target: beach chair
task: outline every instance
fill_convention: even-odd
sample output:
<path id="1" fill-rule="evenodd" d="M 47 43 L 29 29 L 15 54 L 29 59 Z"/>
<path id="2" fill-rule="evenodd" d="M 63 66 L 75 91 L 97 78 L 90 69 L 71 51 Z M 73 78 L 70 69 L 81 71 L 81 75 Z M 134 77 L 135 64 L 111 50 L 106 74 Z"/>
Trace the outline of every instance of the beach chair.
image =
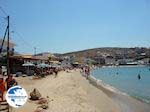
<path id="1" fill-rule="evenodd" d="M 8 101 L 0 101 L 0 112 L 10 112 L 10 108 L 7 102 Z"/>

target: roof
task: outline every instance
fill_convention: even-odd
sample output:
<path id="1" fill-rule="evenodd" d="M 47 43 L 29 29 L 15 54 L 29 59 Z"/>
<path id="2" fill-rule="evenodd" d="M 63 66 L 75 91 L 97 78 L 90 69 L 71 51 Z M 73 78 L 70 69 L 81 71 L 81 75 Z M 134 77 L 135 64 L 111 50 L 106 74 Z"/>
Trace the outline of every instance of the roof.
<path id="1" fill-rule="evenodd" d="M 46 61 L 47 59 L 42 58 L 38 58 L 31 55 L 17 55 L 13 56 L 10 56 L 10 58 L 16 59 L 20 59 L 33 60 L 41 60 Z"/>
<path id="2" fill-rule="evenodd" d="M 59 64 L 61 62 L 57 61 L 50 61 L 50 63 Z"/>
<path id="3" fill-rule="evenodd" d="M 72 63 L 78 65 L 82 63 L 76 62 Z"/>

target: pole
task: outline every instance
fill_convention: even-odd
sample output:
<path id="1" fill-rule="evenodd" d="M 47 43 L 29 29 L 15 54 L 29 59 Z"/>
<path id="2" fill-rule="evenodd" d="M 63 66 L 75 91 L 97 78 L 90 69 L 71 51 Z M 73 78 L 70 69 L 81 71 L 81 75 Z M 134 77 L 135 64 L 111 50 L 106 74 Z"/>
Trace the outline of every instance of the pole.
<path id="1" fill-rule="evenodd" d="M 7 76 L 10 75 L 10 71 L 9 60 L 9 37 L 10 39 L 9 34 L 9 16 L 7 17 L 8 21 L 8 30 L 7 34 L 8 32 L 7 37 L 8 35 L 7 44 Z"/>
<path id="2" fill-rule="evenodd" d="M 34 47 L 34 54 L 36 57 L 36 47 Z"/>
<path id="3" fill-rule="evenodd" d="M 2 43 L 0 50 L 0 54 L 2 52 L 3 48 L 3 46 L 7 32 L 8 28 L 8 25 L 5 31 L 5 32 Z"/>
<path id="4" fill-rule="evenodd" d="M 34 57 L 36 60 L 36 47 L 34 47 Z M 35 64 L 37 64 L 37 61 L 35 61 Z"/>

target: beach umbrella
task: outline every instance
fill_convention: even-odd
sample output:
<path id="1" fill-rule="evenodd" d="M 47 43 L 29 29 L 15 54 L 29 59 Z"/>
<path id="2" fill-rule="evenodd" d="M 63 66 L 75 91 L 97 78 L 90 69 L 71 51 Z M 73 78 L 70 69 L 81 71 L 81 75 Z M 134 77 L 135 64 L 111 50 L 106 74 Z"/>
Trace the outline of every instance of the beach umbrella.
<path id="1" fill-rule="evenodd" d="M 54 68 L 62 68 L 62 65 L 54 64 L 51 66 Z"/>
<path id="2" fill-rule="evenodd" d="M 48 67 L 53 67 L 50 65 L 48 65 Z"/>
<path id="3" fill-rule="evenodd" d="M 38 68 L 41 68 L 52 67 L 48 64 L 42 63 L 37 65 Z"/>
<path id="4" fill-rule="evenodd" d="M 42 63 L 37 65 L 38 68 L 42 68 L 42 72 L 43 72 L 43 68 L 44 68 L 48 67 L 46 68 L 51 67 L 49 64 Z"/>
<path id="5" fill-rule="evenodd" d="M 21 65 L 24 66 L 28 66 L 26 67 L 32 66 L 36 66 L 32 63 L 28 62 Z"/>
<path id="6" fill-rule="evenodd" d="M 33 67 L 36 66 L 32 63 L 28 62 L 23 64 L 22 65 L 22 66 L 27 67 L 27 75 L 29 73 L 30 69 L 30 67 Z"/>
<path id="7" fill-rule="evenodd" d="M 58 64 L 54 63 L 56 64 L 52 64 L 52 67 L 56 68 L 57 66 L 58 68 Z"/>

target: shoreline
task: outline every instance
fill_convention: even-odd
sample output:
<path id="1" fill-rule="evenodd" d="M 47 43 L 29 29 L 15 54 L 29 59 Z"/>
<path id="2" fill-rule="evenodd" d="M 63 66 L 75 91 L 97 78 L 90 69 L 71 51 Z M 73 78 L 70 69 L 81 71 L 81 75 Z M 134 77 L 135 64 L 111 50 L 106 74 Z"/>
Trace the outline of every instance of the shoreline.
<path id="1" fill-rule="evenodd" d="M 95 78 L 90 76 L 88 80 L 89 80 L 89 84 L 90 83 L 97 88 L 101 90 L 116 103 L 120 106 L 121 110 L 121 112 L 146 112 L 150 111 L 150 104 L 138 99 L 131 96 L 118 90 L 113 87 L 115 89 L 111 90 L 111 89 L 106 87 L 96 79 Z"/>
<path id="2" fill-rule="evenodd" d="M 142 102 L 150 105 L 150 100 L 143 97 L 135 96 L 131 94 L 129 94 L 125 92 L 123 92 L 118 89 L 116 89 L 116 87 L 111 86 L 100 79 L 96 79 L 94 76 L 90 75 L 91 76 L 93 76 L 91 78 L 95 79 L 93 80 L 98 80 L 104 88 L 111 89 L 112 89 L 116 92 L 118 92 L 124 95 L 126 95 L 138 100 Z M 130 66 L 126 65 L 128 66 L 124 65 L 126 66 L 122 65 L 124 66 L 104 66 L 100 68 L 97 69 L 106 68 L 129 68 L 142 67 L 146 67 L 150 70 L 149 66 L 150 68 L 150 66 L 146 65 L 130 65 L 132 66 L 128 65 Z M 95 69 L 91 69 L 91 71 L 97 70 Z M 108 86 L 110 87 L 105 87 Z"/>
<path id="3" fill-rule="evenodd" d="M 106 83 L 100 79 L 96 79 L 95 77 L 91 75 L 89 75 L 93 77 L 91 78 L 95 78 L 94 79 L 99 81 L 103 83 L 101 83 L 104 87 L 107 86 L 111 87 L 107 89 L 113 89 L 117 92 L 119 92 L 124 95 L 127 95 L 136 99 L 142 102 L 150 105 L 150 100 L 148 96 L 148 98 L 136 95 L 131 94 L 124 92 L 123 92 L 118 89 L 115 88 L 117 87 L 110 86 L 111 85 Z M 95 70 L 95 68 L 90 70 L 92 71 L 97 70 L 105 68 L 130 68 L 143 67 L 141 68 L 146 67 L 150 72 L 150 65 L 122 65 L 124 66 L 120 65 L 122 66 L 105 66 L 98 68 L 98 66 Z M 91 71 L 90 74 L 92 73 Z"/>
<path id="4" fill-rule="evenodd" d="M 115 88 L 115 87 L 103 82 L 102 80 L 98 79 L 97 80 L 94 76 L 90 76 L 90 80 L 94 80 L 95 82 L 95 84 L 96 82 L 98 86 L 99 85 L 108 90 L 115 93 L 123 95 L 130 97 L 131 97 L 142 102 L 142 103 L 146 103 L 146 104 L 150 105 L 150 101 L 149 101 L 146 99 L 142 99 L 138 97 L 130 95 L 128 93 L 120 91 L 119 89 Z"/>
<path id="5" fill-rule="evenodd" d="M 112 68 L 115 67 L 116 68 L 116 67 L 149 67 L 149 65 L 113 65 L 113 66 L 102 66 L 102 67 L 100 67 L 100 68 L 107 68 L 108 67 L 108 68 Z M 98 68 L 99 68 L 99 67 Z"/>

